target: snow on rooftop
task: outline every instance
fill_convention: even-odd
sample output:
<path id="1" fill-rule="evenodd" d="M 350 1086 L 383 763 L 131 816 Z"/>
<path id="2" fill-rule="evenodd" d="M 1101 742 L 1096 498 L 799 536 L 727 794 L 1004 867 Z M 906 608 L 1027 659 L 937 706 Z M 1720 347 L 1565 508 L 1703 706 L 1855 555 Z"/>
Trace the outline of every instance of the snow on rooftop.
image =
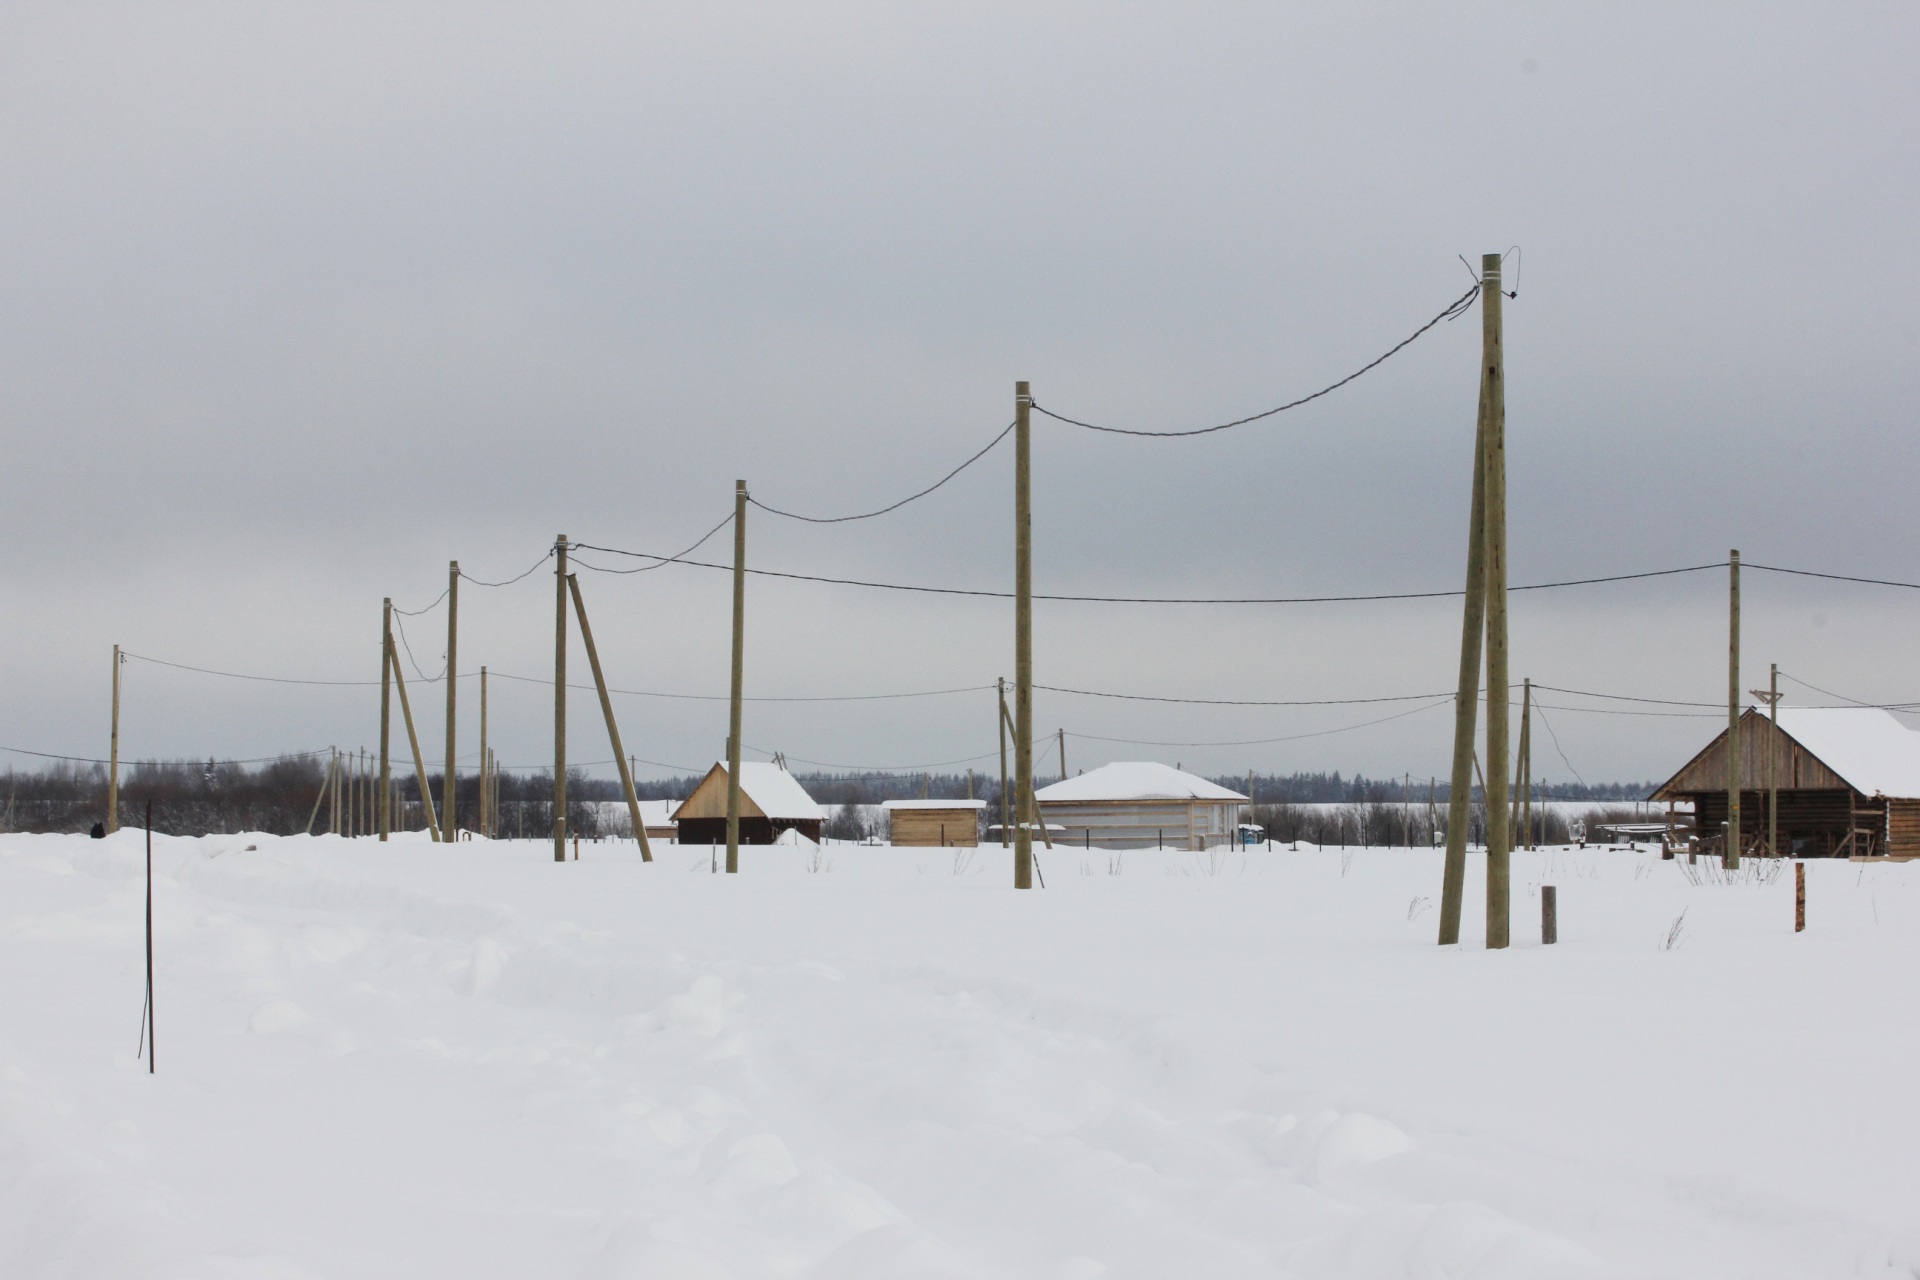
<path id="1" fill-rule="evenodd" d="M 965 809 L 977 810 L 984 809 L 986 805 L 985 800 L 953 799 L 910 799 L 884 801 L 880 807 L 884 810 L 942 810 Z"/>
<path id="2" fill-rule="evenodd" d="M 1116 762 L 1041 789 L 1034 795 L 1038 801 L 1079 802 L 1140 800 L 1206 800 L 1247 802 L 1248 797 L 1181 770 L 1155 762 Z"/>
<path id="3" fill-rule="evenodd" d="M 1920 799 L 1920 733 L 1910 730 L 1889 712 L 1876 708 L 1794 708 L 1783 706 L 1778 711 L 1779 727 L 1862 794 Z"/>

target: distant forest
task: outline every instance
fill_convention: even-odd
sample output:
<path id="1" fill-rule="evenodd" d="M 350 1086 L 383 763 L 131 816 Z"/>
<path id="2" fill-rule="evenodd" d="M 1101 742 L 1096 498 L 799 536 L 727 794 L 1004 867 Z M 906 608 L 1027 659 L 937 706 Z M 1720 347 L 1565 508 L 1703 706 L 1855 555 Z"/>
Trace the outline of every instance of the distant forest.
<path id="1" fill-rule="evenodd" d="M 125 766 L 120 791 L 120 820 L 125 827 L 142 824 L 147 803 L 152 801 L 155 830 L 174 835 L 258 831 L 279 834 L 330 830 L 331 817 L 321 791 L 326 772 L 325 758 L 295 757 L 251 766 L 213 761 L 136 762 Z M 8 770 L 0 785 L 0 831 L 85 832 L 106 817 L 106 769 L 103 765 L 58 763 L 33 771 Z M 1309 804 L 1373 805 L 1424 804 L 1430 796 L 1426 780 L 1379 779 L 1336 773 L 1215 776 L 1215 783 L 1252 796 L 1256 812 Z M 915 797 L 958 798 L 970 794 L 998 807 L 998 776 L 939 773 L 926 774 L 795 772 L 796 780 L 822 805 L 832 810 Z M 551 830 L 551 773 L 537 772 L 501 775 L 503 834 L 532 834 Z M 620 799 L 618 781 L 572 772 L 568 781 L 570 829 L 587 838 L 601 833 L 600 802 Z M 1590 786 L 1557 782 L 1535 784 L 1536 799 L 1620 803 L 1646 798 L 1653 783 L 1614 783 Z M 419 830 L 425 823 L 413 772 L 409 769 L 393 774 L 400 805 L 395 826 Z M 684 799 L 700 779 L 689 776 L 635 782 L 640 799 Z M 472 817 L 478 797 L 477 778 L 459 777 L 455 809 L 463 824 Z M 1436 782 L 1431 793 L 1436 803 L 1448 800 L 1448 785 Z M 437 802 L 442 790 L 436 772 L 428 780 Z M 1055 774 L 1036 778 L 1041 787 L 1060 779 Z M 624 834 L 627 823 L 623 814 L 612 825 Z M 844 814 L 836 828 L 852 821 Z"/>

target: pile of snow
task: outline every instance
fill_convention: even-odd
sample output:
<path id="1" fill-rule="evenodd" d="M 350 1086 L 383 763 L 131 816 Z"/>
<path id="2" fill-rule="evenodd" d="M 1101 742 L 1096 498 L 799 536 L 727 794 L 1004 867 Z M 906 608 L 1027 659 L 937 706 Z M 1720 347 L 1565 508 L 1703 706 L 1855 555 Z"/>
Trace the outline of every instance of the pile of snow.
<path id="1" fill-rule="evenodd" d="M 1423 851 L 1042 853 L 1047 888 L 1016 894 L 1002 849 L 743 848 L 740 876 L 711 875 L 709 849 L 583 844 L 580 862 L 554 863 L 546 841 L 431 843 L 245 836 L 155 840 L 158 1075 L 135 1059 L 143 975 L 141 832 L 105 839 L 0 835 L 0 1267 L 8 1278 L 109 1277 L 774 1280 L 1354 1277 L 1913 1277 L 1920 1262 L 1920 1108 L 1912 1104 L 1919 1044 L 1920 866 L 1810 865 L 1808 932 L 1792 933 L 1792 876 L 1760 864 L 1728 885 L 1710 868 L 1603 850 L 1515 855 L 1515 947 L 1503 953 L 1432 945 L 1440 856 Z M 1559 886 L 1560 944 L 1537 945 L 1538 886 Z M 1465 934 L 1478 937 L 1483 886 L 1470 876 Z"/>

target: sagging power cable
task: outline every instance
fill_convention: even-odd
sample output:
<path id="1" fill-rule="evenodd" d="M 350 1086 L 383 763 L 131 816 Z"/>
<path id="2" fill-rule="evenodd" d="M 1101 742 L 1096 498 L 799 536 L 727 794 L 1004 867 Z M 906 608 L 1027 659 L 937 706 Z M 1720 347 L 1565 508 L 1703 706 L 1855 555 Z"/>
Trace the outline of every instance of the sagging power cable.
<path id="1" fill-rule="evenodd" d="M 1034 593 L 1034 600 L 1081 603 L 1232 605 L 1345 603 L 1454 598 L 1464 595 L 1463 588 L 1433 591 L 1297 597 L 1127 597 Z M 908 592 L 999 599 L 1014 599 L 1014 592 L 881 582 L 747 567 L 746 574 L 790 580 Z M 1684 574 L 1726 567 L 1726 561 L 1670 569 L 1532 584 L 1509 587 L 1509 593 L 1611 583 Z M 604 553 L 731 572 L 731 565 L 672 557 L 582 543 L 578 547 Z M 604 572 L 634 572 L 599 569 Z"/>
<path id="2" fill-rule="evenodd" d="M 882 508 L 859 514 L 836 517 L 815 517 L 787 511 L 770 506 L 749 495 L 747 501 L 752 505 L 771 514 L 809 523 L 824 524 L 844 523 L 869 519 L 887 514 L 936 491 L 982 458 L 1010 434 L 1017 424 L 1012 421 L 981 449 L 933 484 L 924 489 Z"/>
<path id="3" fill-rule="evenodd" d="M 1443 321 L 1450 321 L 1465 313 L 1479 294 L 1482 285 L 1476 282 L 1470 289 L 1407 337 L 1382 354 L 1345 377 L 1312 393 L 1269 409 L 1230 421 L 1209 426 L 1184 430 L 1160 431 L 1119 428 L 1076 419 L 1050 410 L 1035 402 L 1030 402 L 1033 410 L 1066 424 L 1104 433 L 1153 438 L 1184 438 L 1222 431 L 1260 421 L 1313 402 L 1351 383 L 1382 364 Z"/>

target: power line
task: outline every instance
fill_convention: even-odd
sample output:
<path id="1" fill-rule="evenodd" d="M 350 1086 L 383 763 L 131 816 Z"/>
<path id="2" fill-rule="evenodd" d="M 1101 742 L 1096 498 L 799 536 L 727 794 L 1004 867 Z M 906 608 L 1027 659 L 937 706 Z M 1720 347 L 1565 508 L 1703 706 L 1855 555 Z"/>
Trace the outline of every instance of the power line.
<path id="1" fill-rule="evenodd" d="M 1036 402 L 1030 402 L 1032 409 L 1060 422 L 1100 432 L 1138 437 L 1177 438 L 1196 436 L 1225 430 L 1259 421 L 1307 404 L 1347 385 L 1379 366 L 1440 323 L 1465 313 L 1480 292 L 1480 285 L 1476 282 L 1469 290 L 1395 346 L 1349 375 L 1312 393 L 1270 409 L 1241 418 L 1207 427 L 1170 431 L 1148 431 L 1104 426 L 1068 417 L 1045 408 Z"/>
<path id="2" fill-rule="evenodd" d="M 570 563 L 592 571 L 618 575 L 630 575 L 654 570 L 671 563 L 695 563 L 683 559 L 732 522 L 733 516 L 731 510 L 725 518 L 683 551 L 673 556 L 654 556 L 643 553 L 623 552 L 612 549 L 577 542 L 569 544 L 569 550 L 586 549 L 650 559 L 656 563 L 629 569 L 610 569 L 573 558 Z"/>
<path id="3" fill-rule="evenodd" d="M 1780 675 L 1804 687 L 1860 708 L 1892 710 L 1910 710 L 1916 707 L 1920 707 L 1920 703 L 1867 703 L 1817 686 L 1793 676 L 1782 669 Z"/>
<path id="4" fill-rule="evenodd" d="M 490 588 L 507 586 L 519 582 L 541 568 L 548 559 L 552 558 L 553 552 L 550 548 L 527 570 L 511 578 L 497 582 L 478 580 L 462 570 L 459 578 L 478 586 Z"/>
<path id="5" fill-rule="evenodd" d="M 282 760 L 303 759 L 326 754 L 330 747 L 302 752 L 286 753 L 265 757 L 242 759 L 224 759 L 209 757 L 216 765 L 231 765 L 269 763 Z M 0 750 L 33 757 L 74 762 L 108 765 L 114 763 L 108 758 L 82 757 L 37 751 L 0 745 Z M 129 759 L 121 762 L 123 769 L 139 766 L 168 767 L 202 767 L 199 759 L 195 757 L 178 761 L 138 760 Z"/>
<path id="6" fill-rule="evenodd" d="M 822 768 L 869 773 L 908 773 L 971 763 L 994 758 L 998 755 L 997 749 L 974 756 L 952 760 L 910 765 L 876 766 L 843 764 L 810 760 L 790 755 L 785 756 L 786 760 Z M 748 749 L 764 755 L 773 756 L 775 752 L 743 743 Z"/>
<path id="7" fill-rule="evenodd" d="M 797 703 L 860 702 L 919 698 L 965 693 L 991 691 L 996 686 L 982 685 L 932 690 L 864 695 L 778 696 L 743 697 L 744 702 Z M 626 689 L 609 686 L 609 694 L 680 700 L 726 702 L 730 695 L 700 695 Z M 552 688 L 553 681 L 545 679 L 515 675 L 491 668 L 490 674 L 496 678 Z M 595 691 L 597 685 L 569 682 L 567 687 L 572 690 Z"/>
<path id="8" fill-rule="evenodd" d="M 1771 566 L 1743 561 L 1741 567 L 1799 576 L 1873 585 L 1879 585 L 1910 589 L 1920 590 L 1920 583 L 1844 575 Z"/>
<path id="9" fill-rule="evenodd" d="M 1293 597 L 1126 597 L 1033 593 L 1034 600 L 1079 603 L 1238 605 L 1345 603 L 1451 598 L 1465 595 L 1462 589 L 1413 592 Z M 891 583 L 747 567 L 746 574 L 792 580 L 907 592 L 1001 599 L 1013 599 L 1014 592 Z M 1532 591 L 1664 577 L 1726 567 L 1725 561 L 1670 569 L 1511 586 L 1509 592 Z M 576 544 L 587 550 L 731 572 L 734 566 L 587 544 Z"/>
<path id="10" fill-rule="evenodd" d="M 1193 742 L 1131 739 L 1087 734 L 1068 731 L 1067 736 L 1086 740 L 1135 745 L 1191 747 L 1208 747 L 1264 745 L 1332 735 L 1356 730 L 1415 715 L 1452 702 L 1454 695 L 1448 694 L 1424 705 L 1377 719 L 1320 731 L 1262 739 L 1207 742 Z"/>
<path id="11" fill-rule="evenodd" d="M 402 623 L 396 618 L 395 627 L 402 641 L 402 646 L 406 651 L 410 664 L 414 665 L 417 677 L 424 683 L 436 683 L 448 676 L 448 670 L 443 656 L 443 670 L 441 674 L 435 677 L 426 677 L 412 652 Z"/>
<path id="12" fill-rule="evenodd" d="M 420 616 L 432 611 L 448 598 L 450 589 L 445 589 L 428 605 L 416 610 L 405 610 L 395 607 L 393 613 L 404 616 Z"/>
<path id="13" fill-rule="evenodd" d="M 123 649 L 122 654 L 126 657 L 157 665 L 202 674 L 259 682 L 300 685 L 346 687 L 370 687 L 379 685 L 380 681 L 323 680 L 266 676 L 211 669 L 164 660 L 134 653 Z"/>
<path id="14" fill-rule="evenodd" d="M 1398 702 L 1425 701 L 1440 697 L 1453 697 L 1451 693 L 1432 693 L 1421 695 L 1401 695 L 1377 697 L 1332 699 L 1269 700 L 1192 698 L 1129 694 L 1066 688 L 1035 683 L 1033 687 L 1037 690 L 1073 695 L 1122 700 L 1177 704 L 1218 706 L 1291 707 L 1346 705 Z"/>
<path id="15" fill-rule="evenodd" d="M 748 495 L 748 502 L 771 514 L 810 523 L 829 524 L 864 520 L 887 514 L 936 491 L 983 457 L 1002 441 L 1018 423 L 1011 422 L 981 449 L 932 485 L 888 506 L 861 514 L 828 518 L 808 516 L 771 507 Z"/>
<path id="16" fill-rule="evenodd" d="M 1693 707 L 1718 707 L 1723 704 L 1712 702 L 1684 701 L 1602 693 L 1565 688 L 1546 685 L 1536 681 L 1532 684 L 1535 689 L 1541 689 L 1587 697 L 1662 705 Z"/>
<path id="17" fill-rule="evenodd" d="M 1543 714 L 1540 721 L 1547 730 L 1556 751 L 1561 757 L 1568 770 L 1573 773 L 1576 779 L 1584 790 L 1591 792 L 1592 788 L 1587 784 L 1574 768 L 1565 754 L 1549 721 Z M 1539 710 L 1539 704 L 1535 703 L 1534 708 Z"/>

